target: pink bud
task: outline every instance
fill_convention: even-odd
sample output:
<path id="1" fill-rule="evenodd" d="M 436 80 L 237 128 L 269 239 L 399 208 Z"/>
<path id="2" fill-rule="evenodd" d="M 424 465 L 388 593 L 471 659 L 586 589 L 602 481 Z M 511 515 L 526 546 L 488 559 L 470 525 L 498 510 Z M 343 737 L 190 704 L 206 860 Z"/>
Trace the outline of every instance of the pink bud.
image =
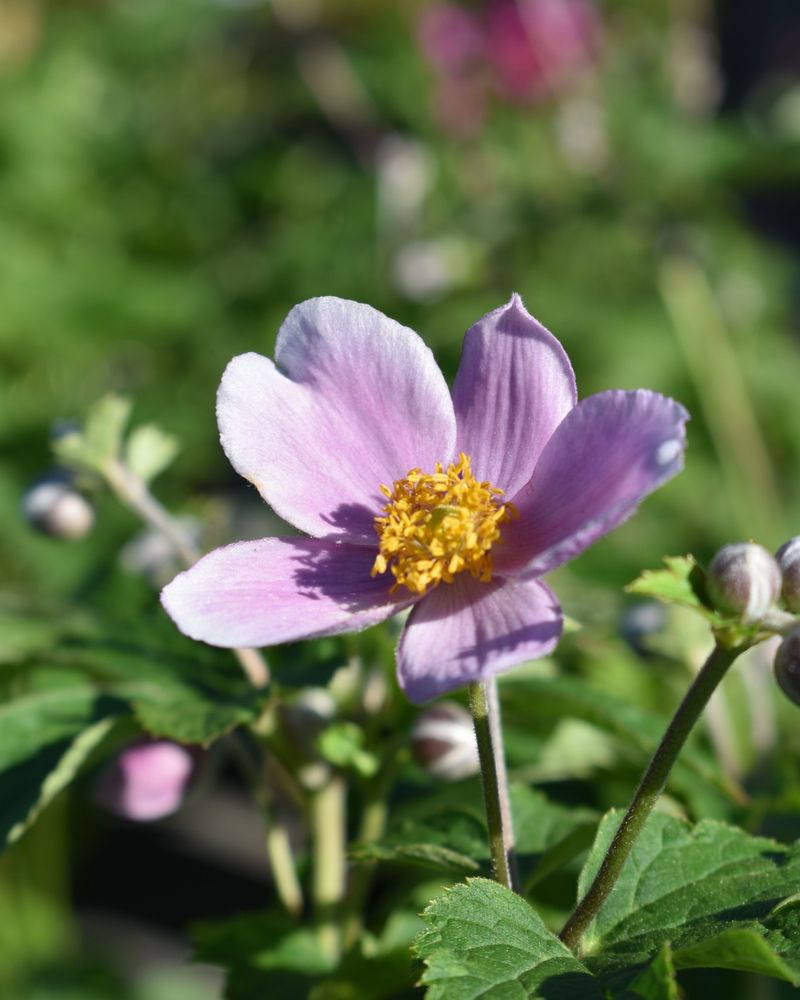
<path id="1" fill-rule="evenodd" d="M 150 821 L 160 819 L 174 813 L 182 806 L 195 764 L 195 756 L 191 750 L 170 741 L 155 741 L 134 746 L 124 750 L 104 768 L 100 776 L 94 792 L 95 801 L 111 813 L 122 818 L 137 821 Z"/>

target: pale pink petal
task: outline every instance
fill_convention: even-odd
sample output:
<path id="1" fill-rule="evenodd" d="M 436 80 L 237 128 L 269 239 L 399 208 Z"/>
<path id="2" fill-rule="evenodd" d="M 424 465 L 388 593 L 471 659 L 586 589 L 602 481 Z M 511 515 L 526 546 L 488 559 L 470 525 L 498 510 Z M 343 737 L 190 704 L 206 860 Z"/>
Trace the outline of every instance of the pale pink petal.
<path id="1" fill-rule="evenodd" d="M 465 573 L 456 577 L 452 584 L 441 584 L 432 591 L 412 610 L 397 649 L 398 679 L 401 687 L 412 702 L 420 703 L 440 694 L 492 676 L 525 661 L 546 655 L 557 643 L 562 627 L 561 609 L 553 593 L 542 582 L 495 578 L 491 583 L 481 583 Z"/>
<path id="2" fill-rule="evenodd" d="M 643 498 L 682 469 L 687 411 L 676 401 L 646 390 L 604 392 L 585 399 L 569 413 L 548 442 L 529 484 L 513 499 L 520 516 L 504 525 L 501 543 L 492 551 L 496 571 L 538 576 L 573 558 L 632 514 Z"/>
<path id="3" fill-rule="evenodd" d="M 558 425 L 575 404 L 577 398 L 574 375 L 568 357 L 558 341 L 527 312 L 519 296 L 514 295 L 508 304 L 486 315 L 467 332 L 453 392 L 458 428 L 456 451 L 470 455 L 475 476 L 503 490 L 506 498 L 511 499 L 530 479 L 540 454 Z"/>
<path id="4" fill-rule="evenodd" d="M 406 475 L 414 466 L 432 470 L 437 461 L 446 463 L 452 458 L 456 423 L 446 384 L 430 350 L 417 335 L 369 306 L 329 297 L 309 300 L 291 310 L 278 335 L 275 364 L 257 353 L 234 358 L 226 369 L 219 391 L 217 412 L 223 447 L 236 470 L 253 483 L 280 516 L 307 534 L 371 544 L 375 542 L 374 518 L 385 502 L 378 488 Z"/>
<path id="5" fill-rule="evenodd" d="M 236 543 L 213 551 L 188 570 L 178 575 L 162 592 L 162 604 L 182 632 L 196 640 L 223 647 L 257 647 L 348 631 L 357 631 L 386 619 L 415 598 L 408 592 L 391 596 L 388 591 L 393 580 L 389 574 L 373 578 L 369 575 L 376 550 L 361 546 L 301 538 L 269 538 Z"/>

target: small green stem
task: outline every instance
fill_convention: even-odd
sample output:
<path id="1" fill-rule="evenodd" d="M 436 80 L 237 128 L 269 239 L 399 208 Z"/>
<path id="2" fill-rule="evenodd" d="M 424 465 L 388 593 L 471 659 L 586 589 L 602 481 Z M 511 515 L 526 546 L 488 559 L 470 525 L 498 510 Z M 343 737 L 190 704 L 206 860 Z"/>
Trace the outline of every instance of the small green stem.
<path id="1" fill-rule="evenodd" d="M 469 698 L 474 724 L 481 770 L 490 847 L 495 878 L 499 883 L 518 893 L 519 884 L 514 846 L 514 838 L 502 737 L 499 703 L 496 682 L 493 678 L 489 681 L 472 683 L 469 687 Z"/>
<path id="2" fill-rule="evenodd" d="M 294 856 L 291 845 L 285 816 L 281 810 L 265 810 L 267 826 L 266 845 L 272 876 L 277 894 L 289 914 L 296 918 L 301 915 L 304 903 L 302 890 L 297 875 Z"/>
<path id="3" fill-rule="evenodd" d="M 312 794 L 310 823 L 312 839 L 313 860 L 311 892 L 315 907 L 316 923 L 322 945 L 331 958 L 337 959 L 341 951 L 340 908 L 346 892 L 346 785 L 342 776 L 334 773 L 324 785 Z"/>
<path id="4" fill-rule="evenodd" d="M 643 776 L 630 805 L 601 864 L 593 883 L 564 926 L 560 938 L 571 949 L 576 950 L 586 929 L 599 911 L 615 884 L 646 820 L 663 790 L 670 772 L 687 738 L 712 694 L 742 649 L 729 649 L 716 645 L 690 687 L 675 713 Z"/>
<path id="5" fill-rule="evenodd" d="M 144 482 L 138 477 L 120 460 L 113 459 L 105 463 L 102 471 L 108 485 L 119 501 L 134 512 L 142 521 L 169 541 L 182 562 L 188 569 L 202 556 L 200 550 L 175 519 L 152 495 Z M 251 648 L 236 648 L 232 650 L 250 683 L 257 688 L 266 687 L 270 678 L 267 662 L 258 650 Z"/>

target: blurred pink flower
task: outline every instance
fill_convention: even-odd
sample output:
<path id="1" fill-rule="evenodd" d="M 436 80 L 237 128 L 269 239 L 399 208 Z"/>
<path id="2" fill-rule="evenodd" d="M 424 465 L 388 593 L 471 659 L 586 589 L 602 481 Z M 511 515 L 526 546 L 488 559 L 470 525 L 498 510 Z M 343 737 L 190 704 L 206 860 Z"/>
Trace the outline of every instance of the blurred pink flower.
<path id="1" fill-rule="evenodd" d="M 109 812 L 124 819 L 139 821 L 151 821 L 165 817 L 175 812 L 182 806 L 190 779 L 194 770 L 195 758 L 191 750 L 170 741 L 156 741 L 130 747 L 122 751 L 102 772 L 95 789 L 95 801 Z"/>
<path id="2" fill-rule="evenodd" d="M 592 64 L 598 47 L 601 23 L 590 0 L 487 0 L 472 12 L 454 4 L 438 4 L 425 10 L 419 24 L 420 49 L 437 74 L 434 99 L 437 117 L 450 132 L 465 134 L 477 131 L 483 120 L 487 93 L 492 91 L 505 100 L 517 103 L 535 103 L 553 96 Z"/>

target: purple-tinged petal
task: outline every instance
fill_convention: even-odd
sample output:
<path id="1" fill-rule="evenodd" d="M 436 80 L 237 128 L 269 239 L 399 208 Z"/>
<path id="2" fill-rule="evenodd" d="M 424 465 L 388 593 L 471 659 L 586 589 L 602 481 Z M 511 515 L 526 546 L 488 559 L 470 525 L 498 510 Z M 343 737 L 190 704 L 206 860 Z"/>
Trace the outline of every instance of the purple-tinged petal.
<path id="1" fill-rule="evenodd" d="M 375 550 L 360 546 L 303 538 L 267 538 L 232 544 L 209 553 L 188 570 L 178 575 L 162 592 L 162 603 L 180 630 L 193 639 L 224 647 L 257 647 L 348 631 L 356 631 L 383 621 L 416 599 L 408 593 L 389 595 L 391 577 L 370 577 Z"/>
<path id="2" fill-rule="evenodd" d="M 496 579 L 489 583 L 482 583 L 462 573 L 450 584 L 439 585 L 414 608 L 407 622 L 397 650 L 398 678 L 401 687 L 411 702 L 420 703 L 440 694 L 489 677 L 528 660 L 546 655 L 556 645 L 562 629 L 562 616 L 558 602 L 547 586 L 536 580 Z"/>
<path id="3" fill-rule="evenodd" d="M 539 456 L 556 428 L 576 403 L 577 396 L 574 375 L 568 358 L 559 341 L 527 312 L 516 293 L 508 304 L 488 314 L 470 328 L 465 337 L 460 366 L 452 391 L 458 427 L 456 450 L 470 455 L 475 476 L 503 490 L 509 501 L 530 479 Z"/>
<path id="4" fill-rule="evenodd" d="M 574 557 L 631 515 L 643 498 L 682 469 L 687 411 L 674 400 L 646 390 L 604 392 L 585 399 L 569 413 L 548 442 L 529 484 L 513 499 L 520 517 L 503 526 L 502 541 L 492 552 L 496 572 L 534 576 L 542 575 Z"/>
<path id="5" fill-rule="evenodd" d="M 373 519 L 385 502 L 378 488 L 406 475 L 414 467 L 432 469 L 437 461 L 446 463 L 452 458 L 456 422 L 447 386 L 429 348 L 411 331 L 366 305 L 329 297 L 309 300 L 292 309 L 281 328 L 276 346 L 276 364 L 257 354 L 240 355 L 229 363 L 219 388 L 217 413 L 223 447 L 235 469 L 252 483 L 281 517 L 308 534 L 370 544 L 376 540 Z"/>

